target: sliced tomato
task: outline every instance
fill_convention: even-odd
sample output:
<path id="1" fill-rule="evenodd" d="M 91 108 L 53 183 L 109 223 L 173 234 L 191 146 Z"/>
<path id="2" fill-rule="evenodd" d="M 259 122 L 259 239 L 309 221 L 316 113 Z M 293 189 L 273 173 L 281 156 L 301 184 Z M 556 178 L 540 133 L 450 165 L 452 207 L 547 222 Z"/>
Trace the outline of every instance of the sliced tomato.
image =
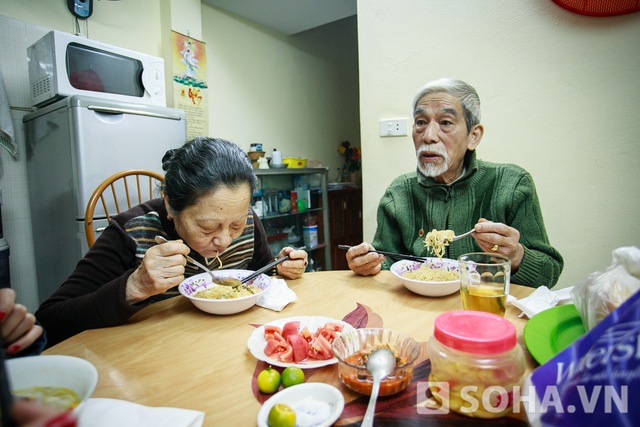
<path id="1" fill-rule="evenodd" d="M 322 336 L 330 343 L 332 343 L 337 336 L 337 332 L 330 328 L 324 327 L 321 328 L 317 330 L 317 336 Z"/>
<path id="2" fill-rule="evenodd" d="M 274 333 L 278 332 L 277 333 L 281 336 L 282 335 L 282 331 L 279 327 L 271 325 L 265 325 L 264 328 L 264 337 L 267 342 L 270 339 L 274 338 Z"/>
<path id="3" fill-rule="evenodd" d="M 298 335 L 299 331 L 300 323 L 299 321 L 290 321 L 285 324 L 282 329 L 282 335 L 286 340 L 289 335 Z"/>
<path id="4" fill-rule="evenodd" d="M 300 331 L 299 335 L 305 339 L 308 343 L 311 343 L 315 337 L 315 335 L 311 333 L 309 329 L 306 327 L 305 327 Z"/>
<path id="5" fill-rule="evenodd" d="M 276 331 L 274 333 L 273 331 L 272 338 L 270 338 L 280 342 L 286 342 L 286 341 L 283 337 L 280 332 Z"/>
<path id="6" fill-rule="evenodd" d="M 299 335 L 290 335 L 286 338 L 293 349 L 293 360 L 297 363 L 302 361 L 308 358 L 309 348 L 309 343 L 304 338 Z"/>
<path id="7" fill-rule="evenodd" d="M 284 341 L 280 341 L 275 339 L 268 340 L 264 350 L 265 355 L 271 358 L 284 362 L 289 363 L 293 362 L 293 348 L 288 342 Z"/>
<path id="8" fill-rule="evenodd" d="M 314 341 L 310 344 L 309 353 L 309 357 L 314 359 L 321 360 L 327 360 L 333 358 L 333 353 L 331 348 L 331 344 L 328 342 L 326 338 L 319 334 Z"/>

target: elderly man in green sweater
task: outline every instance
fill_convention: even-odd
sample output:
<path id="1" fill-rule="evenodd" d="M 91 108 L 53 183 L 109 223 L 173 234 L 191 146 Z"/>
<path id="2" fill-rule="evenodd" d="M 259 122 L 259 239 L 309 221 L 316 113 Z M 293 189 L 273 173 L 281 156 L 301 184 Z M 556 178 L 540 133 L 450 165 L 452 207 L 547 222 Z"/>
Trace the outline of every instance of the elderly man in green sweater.
<path id="1" fill-rule="evenodd" d="M 372 249 L 423 256 L 427 255 L 424 240 L 426 233 L 432 230 L 454 230 L 456 235 L 474 228 L 473 238 L 465 238 L 447 245 L 444 257 L 457 259 L 461 254 L 480 251 L 501 253 L 511 259 L 512 283 L 533 287 L 555 285 L 563 268 L 563 257 L 549 243 L 533 179 L 527 171 L 515 165 L 490 163 L 476 158 L 476 149 L 482 138 L 484 129 L 480 121 L 480 100 L 474 88 L 463 81 L 450 79 L 440 79 L 429 83 L 420 90 L 414 100 L 414 121 L 412 133 L 417 159 L 417 171 L 399 176 L 388 187 L 379 204 L 377 214 L 377 229 L 372 244 L 365 242 L 348 250 L 346 256 L 350 269 L 361 275 L 372 275 L 390 267 L 393 261 L 379 254 L 367 252 Z"/>

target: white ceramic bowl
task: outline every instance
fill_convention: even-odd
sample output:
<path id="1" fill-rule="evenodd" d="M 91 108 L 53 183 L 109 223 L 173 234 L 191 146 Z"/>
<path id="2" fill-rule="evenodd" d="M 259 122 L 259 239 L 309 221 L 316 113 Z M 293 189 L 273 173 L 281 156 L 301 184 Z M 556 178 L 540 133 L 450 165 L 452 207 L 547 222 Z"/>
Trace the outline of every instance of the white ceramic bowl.
<path id="1" fill-rule="evenodd" d="M 202 273 L 186 279 L 179 285 L 179 292 L 190 300 L 196 307 L 205 312 L 220 315 L 226 315 L 238 313 L 246 310 L 255 305 L 257 297 L 259 293 L 243 297 L 230 299 L 212 299 L 198 298 L 191 295 L 205 289 L 220 286 L 213 283 L 208 273 Z M 221 277 L 228 277 L 241 279 L 255 272 L 249 270 L 230 269 L 226 270 L 219 270 L 213 271 L 214 275 Z M 264 291 L 271 285 L 271 280 L 269 276 L 262 274 L 247 283 L 252 284 Z"/>
<path id="2" fill-rule="evenodd" d="M 445 258 L 440 259 L 435 257 L 433 258 L 428 258 L 424 264 L 414 261 L 403 260 L 395 263 L 391 266 L 391 272 L 400 279 L 406 288 L 415 293 L 425 296 L 443 296 L 452 294 L 459 290 L 460 286 L 460 279 L 442 282 L 430 282 L 410 279 L 402 276 L 404 272 L 417 269 L 426 264 L 432 268 L 443 268 L 459 272 L 458 265 L 458 261 Z"/>
<path id="3" fill-rule="evenodd" d="M 94 365 L 83 359 L 71 356 L 57 355 L 40 355 L 36 356 L 20 357 L 7 360 L 7 371 L 12 390 L 19 390 L 32 387 L 63 387 L 74 391 L 80 399 L 80 404 L 72 411 L 78 415 L 85 403 L 91 396 L 98 382 L 98 372 Z"/>

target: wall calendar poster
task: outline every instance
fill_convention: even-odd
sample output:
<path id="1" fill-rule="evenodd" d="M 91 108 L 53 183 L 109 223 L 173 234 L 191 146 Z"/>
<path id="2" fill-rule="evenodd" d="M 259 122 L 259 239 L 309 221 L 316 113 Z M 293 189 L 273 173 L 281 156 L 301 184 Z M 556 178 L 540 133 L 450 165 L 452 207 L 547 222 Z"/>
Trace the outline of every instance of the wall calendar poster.
<path id="1" fill-rule="evenodd" d="M 185 111 L 187 119 L 187 138 L 191 139 L 197 136 L 208 136 L 208 87 L 205 80 L 207 67 L 205 43 L 194 39 L 189 36 L 172 31 L 172 47 L 173 93 L 174 107 Z"/>

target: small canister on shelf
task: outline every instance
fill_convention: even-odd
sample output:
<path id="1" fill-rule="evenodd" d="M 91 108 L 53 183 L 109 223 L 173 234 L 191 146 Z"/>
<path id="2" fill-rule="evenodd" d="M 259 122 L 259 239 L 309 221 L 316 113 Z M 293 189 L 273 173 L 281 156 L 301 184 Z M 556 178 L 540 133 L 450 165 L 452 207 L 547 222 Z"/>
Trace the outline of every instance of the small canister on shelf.
<path id="1" fill-rule="evenodd" d="M 274 149 L 272 153 L 271 160 L 271 164 L 274 165 L 282 165 L 282 154 L 281 152 Z"/>
<path id="2" fill-rule="evenodd" d="M 434 325 L 434 333 L 429 342 L 429 355 L 431 362 L 431 372 L 429 378 L 429 387 L 434 397 L 451 410 L 467 416 L 482 418 L 497 418 L 507 415 L 513 411 L 513 392 L 515 386 L 520 386 L 526 367 L 524 355 L 520 346 L 517 342 L 515 326 L 507 319 L 491 313 L 467 310 L 458 310 L 441 314 L 436 319 Z"/>

